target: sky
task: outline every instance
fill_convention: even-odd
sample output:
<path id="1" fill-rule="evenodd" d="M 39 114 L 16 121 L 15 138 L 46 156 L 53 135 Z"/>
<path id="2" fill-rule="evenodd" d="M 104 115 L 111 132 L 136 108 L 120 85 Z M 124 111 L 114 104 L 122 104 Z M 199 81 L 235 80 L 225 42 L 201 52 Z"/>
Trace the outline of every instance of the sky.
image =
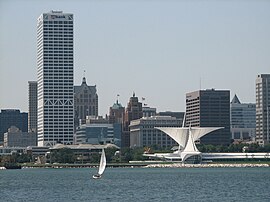
<path id="1" fill-rule="evenodd" d="M 85 71 L 85 75 L 88 85 L 96 85 L 99 98 L 99 114 L 104 116 L 116 100 L 119 93 L 119 102 L 125 107 L 134 91 L 137 97 L 150 107 L 155 107 L 159 111 L 185 111 L 185 97 L 186 93 L 202 89 L 231 90 L 231 100 L 236 93 L 240 101 L 246 103 L 255 103 L 255 81 L 258 74 L 270 73 L 270 1 L 264 0 L 165 0 L 125 0 L 89 0 L 45 0 L 0 0 L 0 109 L 19 109 L 24 112 L 28 112 L 28 81 L 37 80 L 37 42 L 37 18 L 43 13 L 56 10 L 74 14 L 74 85 L 80 85 Z"/>

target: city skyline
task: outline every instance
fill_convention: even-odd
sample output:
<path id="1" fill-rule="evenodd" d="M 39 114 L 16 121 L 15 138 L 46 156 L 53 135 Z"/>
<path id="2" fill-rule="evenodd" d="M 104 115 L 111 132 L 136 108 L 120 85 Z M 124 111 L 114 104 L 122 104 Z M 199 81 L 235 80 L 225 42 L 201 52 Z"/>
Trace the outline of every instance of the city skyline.
<path id="1" fill-rule="evenodd" d="M 0 104 L 1 109 L 17 108 L 24 112 L 28 112 L 28 81 L 37 81 L 36 20 L 41 13 L 57 10 L 73 13 L 76 24 L 74 28 L 74 53 L 75 57 L 74 72 L 74 85 L 79 85 L 84 73 L 89 85 L 96 85 L 99 98 L 99 111 L 101 116 L 109 113 L 109 109 L 120 95 L 119 101 L 125 108 L 134 91 L 139 98 L 144 97 L 148 106 L 155 107 L 160 111 L 185 111 L 185 93 L 208 88 L 231 90 L 231 98 L 236 93 L 244 103 L 255 103 L 255 82 L 257 75 L 269 73 L 270 62 L 268 56 L 270 49 L 270 43 L 269 39 L 270 29 L 269 12 L 270 2 L 262 1 L 250 1 L 218 2 L 204 1 L 200 2 L 176 1 L 161 2 L 145 1 L 115 1 L 111 2 L 105 1 L 78 1 L 74 3 L 70 1 L 49 1 L 45 2 L 6 0 L 0 2 L 0 26 L 4 28 L 0 34 L 0 91 L 1 95 Z"/>

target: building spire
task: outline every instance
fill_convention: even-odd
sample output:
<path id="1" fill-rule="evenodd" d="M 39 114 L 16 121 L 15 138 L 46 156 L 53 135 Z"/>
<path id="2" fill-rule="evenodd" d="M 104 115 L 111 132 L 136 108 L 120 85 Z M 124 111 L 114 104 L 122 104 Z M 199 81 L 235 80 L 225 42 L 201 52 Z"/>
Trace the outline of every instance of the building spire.
<path id="1" fill-rule="evenodd" d="M 84 70 L 82 82 L 82 84 L 86 84 L 85 72 L 87 71 Z"/>
<path id="2" fill-rule="evenodd" d="M 117 95 L 117 99 L 116 103 L 118 104 L 118 99 L 120 95 L 118 93 Z"/>

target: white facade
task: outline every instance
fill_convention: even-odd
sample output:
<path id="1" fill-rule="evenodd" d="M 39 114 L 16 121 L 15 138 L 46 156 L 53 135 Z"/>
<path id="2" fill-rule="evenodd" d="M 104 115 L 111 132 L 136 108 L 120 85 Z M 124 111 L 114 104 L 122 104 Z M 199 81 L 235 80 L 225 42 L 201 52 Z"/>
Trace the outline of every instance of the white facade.
<path id="1" fill-rule="evenodd" d="M 177 144 L 173 139 L 173 138 L 169 136 L 163 131 L 158 130 L 157 127 L 180 127 L 183 121 L 174 117 L 166 116 L 153 116 L 151 117 L 143 117 L 139 119 L 131 121 L 129 126 L 130 128 L 130 146 L 133 147 L 143 147 L 148 146 L 157 145 L 163 148 L 166 148 L 171 147 L 177 145 Z"/>
<path id="2" fill-rule="evenodd" d="M 256 80 L 256 141 L 261 145 L 267 144 L 270 143 L 270 74 L 262 74 L 258 76 Z"/>
<path id="3" fill-rule="evenodd" d="M 73 129 L 74 125 L 73 120 L 73 113 L 74 106 L 73 99 L 73 68 L 74 64 L 73 45 L 73 14 L 64 13 L 61 11 L 50 11 L 52 12 L 42 14 L 38 19 L 37 30 L 37 55 L 38 77 L 38 146 L 51 146 L 57 143 L 68 144 L 72 144 L 73 140 Z"/>

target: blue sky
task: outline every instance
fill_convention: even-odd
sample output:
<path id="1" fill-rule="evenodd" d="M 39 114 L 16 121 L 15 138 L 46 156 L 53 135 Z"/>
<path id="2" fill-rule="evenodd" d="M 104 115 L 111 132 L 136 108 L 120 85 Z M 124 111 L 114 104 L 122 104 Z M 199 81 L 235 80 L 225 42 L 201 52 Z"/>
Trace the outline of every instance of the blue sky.
<path id="1" fill-rule="evenodd" d="M 81 82 L 84 69 L 88 85 L 97 85 L 100 115 L 105 115 L 116 99 L 118 93 L 121 105 L 125 106 L 134 91 L 139 98 L 146 97 L 145 103 L 151 107 L 155 107 L 160 111 L 185 111 L 185 93 L 193 91 L 210 88 L 231 90 L 231 99 L 236 92 L 241 102 L 255 102 L 255 80 L 257 74 L 270 73 L 270 1 L 264 0 L 234 0 L 222 1 L 206 0 L 183 1 L 170 0 L 166 1 L 142 0 L 112 1 L 98 0 L 94 1 L 80 0 L 73 1 L 55 0 L 51 1 L 25 0 L 0 0 L 0 109 L 9 108 L 17 108 L 23 111 L 28 111 L 28 81 L 37 79 L 36 52 L 36 22 L 39 14 L 53 10 L 60 10 L 74 14 L 75 24 L 74 32 L 75 48 L 74 83 L 78 86 Z"/>

